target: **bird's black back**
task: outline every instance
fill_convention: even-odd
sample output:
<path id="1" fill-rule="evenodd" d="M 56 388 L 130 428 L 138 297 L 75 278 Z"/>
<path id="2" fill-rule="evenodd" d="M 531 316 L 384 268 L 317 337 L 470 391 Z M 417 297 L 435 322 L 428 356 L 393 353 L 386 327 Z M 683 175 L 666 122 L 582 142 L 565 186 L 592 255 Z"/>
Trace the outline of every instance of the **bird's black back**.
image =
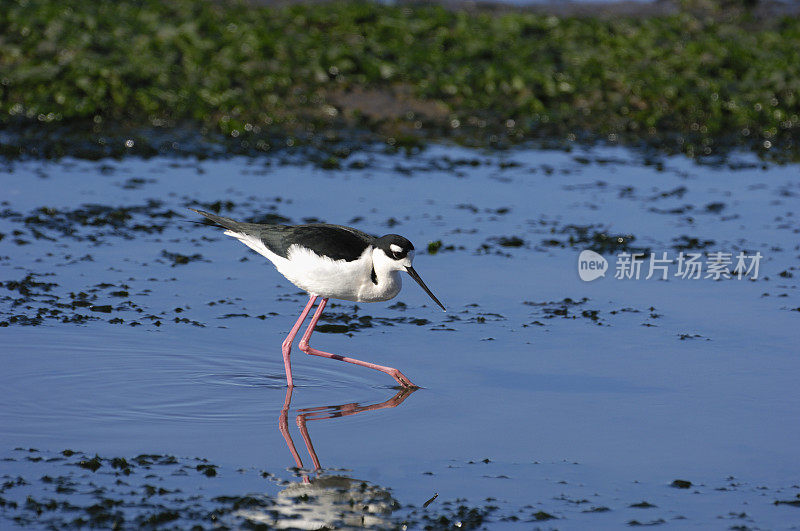
<path id="1" fill-rule="evenodd" d="M 306 248 L 321 256 L 326 256 L 334 260 L 354 261 L 358 259 L 368 247 L 375 244 L 376 238 L 353 228 L 336 225 L 324 224 L 309 224 L 292 226 L 279 225 L 273 226 L 261 226 L 257 235 L 269 250 L 287 259 L 289 246 L 296 245 Z"/>
<path id="2" fill-rule="evenodd" d="M 288 249 L 295 244 L 306 248 L 321 256 L 326 256 L 336 260 L 354 261 L 360 257 L 368 246 L 375 246 L 377 241 L 376 237 L 350 227 L 328 224 L 280 225 L 247 223 L 238 221 L 199 210 L 191 209 L 207 218 L 215 224 L 232 231 L 259 238 L 270 251 L 284 258 L 288 258 Z"/>

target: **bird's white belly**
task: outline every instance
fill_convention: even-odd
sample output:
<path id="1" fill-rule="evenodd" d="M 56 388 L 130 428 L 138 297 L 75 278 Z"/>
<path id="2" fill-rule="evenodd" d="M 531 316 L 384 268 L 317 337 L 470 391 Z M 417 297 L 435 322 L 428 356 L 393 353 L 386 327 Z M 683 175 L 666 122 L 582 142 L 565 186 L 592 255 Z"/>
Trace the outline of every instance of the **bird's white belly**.
<path id="1" fill-rule="evenodd" d="M 362 302 L 374 302 L 388 300 L 397 295 L 401 287 L 398 277 L 394 283 L 391 278 L 385 278 L 377 286 L 372 280 L 372 260 L 369 250 L 356 261 L 334 260 L 319 256 L 309 250 L 298 248 L 294 248 L 289 251 L 288 260 L 284 259 L 280 265 L 276 264 L 277 269 L 292 283 L 310 293 L 323 297 Z"/>

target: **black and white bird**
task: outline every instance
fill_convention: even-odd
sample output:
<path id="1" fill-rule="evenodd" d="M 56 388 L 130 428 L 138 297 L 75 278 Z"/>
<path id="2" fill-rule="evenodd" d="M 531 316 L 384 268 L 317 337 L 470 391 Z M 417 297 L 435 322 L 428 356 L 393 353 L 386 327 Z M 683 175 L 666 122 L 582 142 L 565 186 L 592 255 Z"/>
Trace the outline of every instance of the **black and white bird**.
<path id="1" fill-rule="evenodd" d="M 401 272 L 407 272 L 442 309 L 447 310 L 425 284 L 412 266 L 414 255 L 414 246 L 407 238 L 394 234 L 376 237 L 350 227 L 327 224 L 283 225 L 245 223 L 199 210 L 191 209 L 226 230 L 224 234 L 235 238 L 272 262 L 279 272 L 295 285 L 309 294 L 309 301 L 283 343 L 282 348 L 288 387 L 293 386 L 290 358 L 291 344 L 316 300 L 321 297 L 318 307 L 300 341 L 299 348 L 305 353 L 347 362 L 381 371 L 391 376 L 403 387 L 417 387 L 397 369 L 325 352 L 310 347 L 309 340 L 329 298 L 361 302 L 376 302 L 390 300 L 399 293 L 402 286 Z"/>

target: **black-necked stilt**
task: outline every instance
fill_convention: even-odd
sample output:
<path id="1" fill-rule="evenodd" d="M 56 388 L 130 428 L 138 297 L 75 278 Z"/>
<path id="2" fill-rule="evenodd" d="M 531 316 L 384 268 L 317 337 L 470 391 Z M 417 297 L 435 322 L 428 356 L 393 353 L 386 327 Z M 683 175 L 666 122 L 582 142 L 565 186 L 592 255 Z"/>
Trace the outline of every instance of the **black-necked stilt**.
<path id="1" fill-rule="evenodd" d="M 310 224 L 293 226 L 245 223 L 191 208 L 225 230 L 224 234 L 234 237 L 272 262 L 280 273 L 295 285 L 309 294 L 309 300 L 282 345 L 288 387 L 293 387 L 290 358 L 291 344 L 317 298 L 322 297 L 308 327 L 300 340 L 299 347 L 304 353 L 347 362 L 381 371 L 391 376 L 404 387 L 417 387 L 397 369 L 325 352 L 310 347 L 309 339 L 329 299 L 333 298 L 361 302 L 386 301 L 396 296 L 401 288 L 400 271 L 406 271 L 445 312 L 445 306 L 436 298 L 413 268 L 414 248 L 412 243 L 402 236 L 391 234 L 378 238 L 349 227 L 326 224 Z"/>

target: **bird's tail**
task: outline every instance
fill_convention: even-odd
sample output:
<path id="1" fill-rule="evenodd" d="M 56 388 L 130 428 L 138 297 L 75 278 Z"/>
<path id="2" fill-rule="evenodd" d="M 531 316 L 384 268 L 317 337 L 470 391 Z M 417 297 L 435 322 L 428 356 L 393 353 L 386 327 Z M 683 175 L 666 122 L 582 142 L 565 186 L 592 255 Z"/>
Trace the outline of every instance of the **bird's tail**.
<path id="1" fill-rule="evenodd" d="M 216 225 L 230 230 L 236 232 L 240 232 L 243 224 L 232 219 L 220 216 L 210 213 L 192 208 L 189 209 L 203 216 Z"/>

